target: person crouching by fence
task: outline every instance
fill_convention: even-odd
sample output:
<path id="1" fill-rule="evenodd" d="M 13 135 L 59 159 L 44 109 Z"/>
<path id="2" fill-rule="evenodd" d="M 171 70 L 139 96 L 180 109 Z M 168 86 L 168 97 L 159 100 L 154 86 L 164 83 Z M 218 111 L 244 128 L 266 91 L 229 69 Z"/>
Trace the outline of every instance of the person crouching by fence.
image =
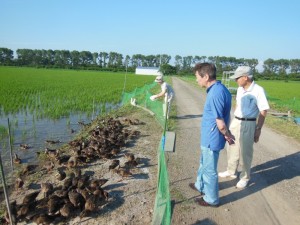
<path id="1" fill-rule="evenodd" d="M 167 115 L 167 119 L 169 119 L 169 115 L 171 104 L 172 101 L 175 95 L 173 88 L 167 83 L 163 80 L 163 76 L 161 75 L 160 75 L 156 77 L 155 82 L 158 83 L 161 87 L 161 91 L 159 94 L 153 95 L 149 98 L 153 101 L 158 98 L 163 97 L 164 97 L 163 112 L 165 117 L 165 115 Z M 166 113 L 166 109 L 167 107 L 167 111 Z"/>

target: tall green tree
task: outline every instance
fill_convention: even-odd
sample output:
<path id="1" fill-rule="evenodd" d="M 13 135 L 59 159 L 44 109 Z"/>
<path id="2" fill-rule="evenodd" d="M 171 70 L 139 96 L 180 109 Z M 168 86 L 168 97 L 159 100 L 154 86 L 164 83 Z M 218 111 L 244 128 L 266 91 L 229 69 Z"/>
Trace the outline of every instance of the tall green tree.
<path id="1" fill-rule="evenodd" d="M 13 50 L 6 48 L 0 48 L 0 65 L 11 65 L 13 61 Z"/>

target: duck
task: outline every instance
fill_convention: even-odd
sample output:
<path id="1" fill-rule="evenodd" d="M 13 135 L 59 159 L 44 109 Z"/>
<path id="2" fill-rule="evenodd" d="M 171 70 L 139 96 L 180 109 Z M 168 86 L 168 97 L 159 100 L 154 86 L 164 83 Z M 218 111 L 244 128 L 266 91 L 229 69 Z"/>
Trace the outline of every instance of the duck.
<path id="1" fill-rule="evenodd" d="M 44 198 L 47 198 L 53 191 L 53 185 L 51 183 L 45 182 L 46 183 L 41 183 L 41 192 L 44 193 Z"/>
<path id="2" fill-rule="evenodd" d="M 55 195 L 52 195 L 47 202 L 48 211 L 48 215 L 52 215 L 56 214 L 59 210 L 63 203 L 62 199 L 59 197 Z"/>
<path id="3" fill-rule="evenodd" d="M 127 177 L 131 177 L 132 175 L 132 174 L 128 169 L 124 168 L 120 168 L 118 169 L 114 169 L 113 172 L 114 172 L 121 176 L 122 178 Z"/>
<path id="4" fill-rule="evenodd" d="M 17 208 L 17 206 L 16 201 L 12 201 L 10 204 L 10 211 L 12 218 L 13 225 L 14 224 L 16 224 Z M 4 219 L 7 224 L 10 224 L 10 219 L 8 210 L 6 208 L 4 215 Z"/>
<path id="5" fill-rule="evenodd" d="M 53 141 L 55 140 L 46 140 L 45 142 L 49 144 L 57 144 L 62 142 L 59 140 Z"/>
<path id="6" fill-rule="evenodd" d="M 119 149 L 115 149 L 117 148 L 111 150 L 111 154 L 115 156 L 119 153 L 120 153 L 121 150 Z"/>
<path id="7" fill-rule="evenodd" d="M 125 168 L 132 168 L 137 166 L 138 164 L 139 163 L 135 160 L 132 160 L 125 162 Z"/>
<path id="8" fill-rule="evenodd" d="M 114 169 L 118 166 L 120 165 L 120 160 L 114 159 L 116 160 L 112 160 L 111 164 L 109 166 L 109 171 L 112 169 Z"/>
<path id="9" fill-rule="evenodd" d="M 66 173 L 64 171 L 58 170 L 57 169 L 57 174 L 56 172 L 55 176 L 57 179 L 57 180 L 61 181 L 65 179 L 66 177 Z"/>
<path id="10" fill-rule="evenodd" d="M 15 189 L 18 190 L 23 187 L 24 183 L 24 181 L 19 177 L 18 177 L 15 182 Z"/>
<path id="11" fill-rule="evenodd" d="M 83 196 L 75 190 L 71 190 L 70 192 L 69 190 L 68 196 L 70 201 L 76 209 L 77 207 L 81 208 L 81 210 L 83 209 L 85 202 L 85 200 Z"/>
<path id="12" fill-rule="evenodd" d="M 130 153 L 125 153 L 124 155 L 128 161 L 133 161 L 135 158 L 134 154 Z"/>
<path id="13" fill-rule="evenodd" d="M 108 180 L 108 179 L 103 178 L 101 179 L 94 179 L 90 181 L 90 185 L 89 186 L 91 190 L 95 190 L 99 187 L 100 187 L 105 184 Z"/>
<path id="14" fill-rule="evenodd" d="M 80 214 L 80 218 L 87 217 L 91 212 L 95 211 L 97 207 L 96 206 L 96 197 L 92 195 L 90 196 L 89 196 L 85 203 L 84 208 L 84 209 Z"/>
<path id="15" fill-rule="evenodd" d="M 77 157 L 71 156 L 73 157 L 70 157 L 67 163 L 67 167 L 69 168 L 73 168 L 76 167 L 78 162 L 77 161 Z"/>
<path id="16" fill-rule="evenodd" d="M 59 153 L 60 152 L 56 149 L 45 148 L 45 154 L 50 158 L 54 158 L 58 157 Z"/>
<path id="17" fill-rule="evenodd" d="M 37 165 L 25 165 L 27 166 L 23 167 L 21 174 L 23 175 L 27 175 L 31 173 L 32 173 L 36 172 L 34 170 L 39 166 Z"/>
<path id="18" fill-rule="evenodd" d="M 40 191 L 37 191 L 30 193 L 26 195 L 25 196 L 23 199 L 22 203 L 25 205 L 30 203 L 34 202 L 37 196 L 39 195 Z"/>
<path id="19" fill-rule="evenodd" d="M 93 191 L 93 195 L 98 197 L 99 198 L 104 200 L 107 201 L 109 197 L 109 193 L 101 188 L 102 187 L 98 187 L 97 189 Z"/>
<path id="20" fill-rule="evenodd" d="M 30 148 L 31 147 L 27 144 L 20 144 L 20 149 L 25 150 Z"/>
<path id="21" fill-rule="evenodd" d="M 14 157 L 13 162 L 16 164 L 21 164 L 21 160 L 17 154 L 15 153 L 14 152 Z"/>
<path id="22" fill-rule="evenodd" d="M 43 169 L 44 167 L 47 171 L 48 172 L 52 171 L 55 165 L 54 164 L 52 161 L 46 161 L 43 166 Z"/>
<path id="23" fill-rule="evenodd" d="M 68 202 L 64 204 L 62 208 L 61 207 L 59 211 L 60 213 L 63 217 L 68 218 L 72 216 L 74 212 L 75 209 L 72 203 Z"/>
<path id="24" fill-rule="evenodd" d="M 83 189 L 77 188 L 76 191 L 81 194 L 84 198 L 86 201 L 88 198 L 91 194 L 92 193 L 88 192 L 90 191 L 85 188 Z"/>
<path id="25" fill-rule="evenodd" d="M 36 215 L 33 217 L 33 221 L 37 224 L 39 225 L 40 224 L 50 224 L 52 223 L 54 219 L 53 216 L 48 215 L 44 213 Z"/>

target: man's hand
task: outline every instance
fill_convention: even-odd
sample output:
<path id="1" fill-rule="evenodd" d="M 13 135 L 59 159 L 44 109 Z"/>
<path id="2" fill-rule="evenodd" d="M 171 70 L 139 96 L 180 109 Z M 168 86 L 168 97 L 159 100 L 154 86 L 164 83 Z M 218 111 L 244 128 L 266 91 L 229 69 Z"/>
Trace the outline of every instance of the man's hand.
<path id="1" fill-rule="evenodd" d="M 235 137 L 229 132 L 224 135 L 225 139 L 228 143 L 230 145 L 235 144 Z"/>
<path id="2" fill-rule="evenodd" d="M 157 95 L 152 95 L 151 97 L 150 95 L 150 100 L 153 101 L 157 98 Z"/>
<path id="3" fill-rule="evenodd" d="M 256 144 L 259 140 L 260 135 L 261 133 L 261 129 L 256 129 L 255 132 L 254 137 L 254 141 Z"/>

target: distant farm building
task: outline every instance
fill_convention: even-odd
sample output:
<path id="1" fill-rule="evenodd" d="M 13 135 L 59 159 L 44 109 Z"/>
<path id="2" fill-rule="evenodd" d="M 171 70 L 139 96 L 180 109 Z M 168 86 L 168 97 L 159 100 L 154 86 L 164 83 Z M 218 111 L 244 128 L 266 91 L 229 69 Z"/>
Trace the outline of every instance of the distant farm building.
<path id="1" fill-rule="evenodd" d="M 137 75 L 162 75 L 161 71 L 160 73 L 159 71 L 159 67 L 137 67 L 135 73 Z"/>

